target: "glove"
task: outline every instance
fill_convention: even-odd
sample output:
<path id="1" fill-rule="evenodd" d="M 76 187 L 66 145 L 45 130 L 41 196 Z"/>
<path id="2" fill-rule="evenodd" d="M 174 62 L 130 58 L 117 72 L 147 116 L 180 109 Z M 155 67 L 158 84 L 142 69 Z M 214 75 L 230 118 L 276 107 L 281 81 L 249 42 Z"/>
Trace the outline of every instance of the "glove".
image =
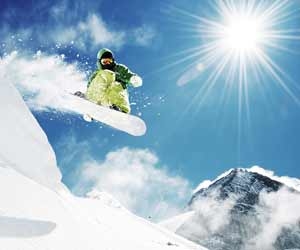
<path id="1" fill-rule="evenodd" d="M 129 81 L 133 87 L 138 87 L 142 86 L 143 80 L 142 82 L 142 78 L 137 75 L 133 75 L 130 79 Z"/>

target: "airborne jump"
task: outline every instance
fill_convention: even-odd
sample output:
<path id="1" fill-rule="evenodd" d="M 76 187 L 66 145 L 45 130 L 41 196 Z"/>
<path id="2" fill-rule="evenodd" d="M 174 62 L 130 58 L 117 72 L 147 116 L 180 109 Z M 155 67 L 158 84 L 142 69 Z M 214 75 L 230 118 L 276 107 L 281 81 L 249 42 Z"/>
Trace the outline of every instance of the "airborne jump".
<path id="1" fill-rule="evenodd" d="M 85 99 L 90 102 L 91 102 L 100 106 L 96 106 L 91 110 L 90 108 L 84 112 L 83 107 L 81 107 L 79 112 L 83 114 L 85 120 L 90 121 L 94 119 L 134 135 L 140 135 L 144 134 L 146 130 L 146 126 L 143 121 L 139 118 L 129 114 L 131 110 L 130 107 L 128 92 L 127 88 L 130 86 L 134 87 L 138 87 L 142 86 L 142 78 L 129 70 L 125 65 L 116 63 L 112 51 L 104 48 L 99 51 L 97 55 L 97 63 L 98 69 L 93 73 L 88 82 L 86 93 L 78 91 L 73 95 L 75 95 Z M 127 130 L 136 131 L 132 133 Z M 91 103 L 87 105 L 91 107 Z M 108 120 L 107 116 L 111 116 Z M 133 126 L 133 128 L 129 128 L 129 126 Z"/>

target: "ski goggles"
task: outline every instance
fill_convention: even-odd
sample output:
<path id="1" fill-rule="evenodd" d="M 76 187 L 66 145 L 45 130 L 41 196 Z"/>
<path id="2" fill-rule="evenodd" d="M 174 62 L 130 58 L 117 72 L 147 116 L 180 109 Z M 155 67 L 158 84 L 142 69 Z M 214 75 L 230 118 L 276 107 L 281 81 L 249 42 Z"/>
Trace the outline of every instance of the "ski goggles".
<path id="1" fill-rule="evenodd" d="M 101 64 L 103 65 L 107 65 L 113 63 L 113 59 L 111 58 L 104 58 L 100 59 Z"/>

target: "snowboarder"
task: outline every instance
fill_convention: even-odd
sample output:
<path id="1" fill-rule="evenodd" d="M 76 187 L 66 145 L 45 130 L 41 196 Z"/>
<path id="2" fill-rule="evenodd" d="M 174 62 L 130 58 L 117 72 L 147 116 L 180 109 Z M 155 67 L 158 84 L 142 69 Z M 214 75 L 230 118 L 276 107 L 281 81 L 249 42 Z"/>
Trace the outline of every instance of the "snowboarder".
<path id="1" fill-rule="evenodd" d="M 138 87 L 142 85 L 142 79 L 136 74 L 132 72 L 123 64 L 119 64 L 115 61 L 113 53 L 109 49 L 103 48 L 98 52 L 97 57 L 97 64 L 98 68 L 91 76 L 88 82 L 87 86 L 87 90 L 84 96 L 86 99 L 99 105 L 106 106 L 119 111 L 126 113 L 130 113 L 130 107 L 128 94 L 127 87 L 129 86 Z M 82 97 L 83 94 L 81 92 L 77 92 L 74 94 Z"/>

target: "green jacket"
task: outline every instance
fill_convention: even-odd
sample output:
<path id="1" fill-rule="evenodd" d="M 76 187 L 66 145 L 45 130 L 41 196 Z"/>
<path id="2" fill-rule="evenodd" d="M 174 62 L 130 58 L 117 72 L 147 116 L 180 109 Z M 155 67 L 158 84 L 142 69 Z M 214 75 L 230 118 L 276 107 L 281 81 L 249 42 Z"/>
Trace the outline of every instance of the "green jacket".
<path id="1" fill-rule="evenodd" d="M 120 82 L 122 84 L 123 88 L 127 88 L 130 83 L 130 78 L 135 74 L 130 71 L 127 66 L 126 66 L 122 64 L 115 64 L 114 69 L 113 67 L 113 72 L 115 72 L 116 76 L 116 81 Z M 93 73 L 89 79 L 87 87 L 89 87 L 89 86 L 94 79 L 99 73 L 101 74 L 102 69 L 100 64 L 100 68 L 98 65 L 98 69 L 95 71 Z M 98 61 L 97 64 L 99 64 Z"/>
<path id="2" fill-rule="evenodd" d="M 113 104 L 119 107 L 123 112 L 130 113 L 130 107 L 128 93 L 127 88 L 130 84 L 130 80 L 132 76 L 136 75 L 129 70 L 125 65 L 114 63 L 114 64 L 111 70 L 103 69 L 99 61 L 104 53 L 107 52 L 113 53 L 107 49 L 103 49 L 99 51 L 97 57 L 98 59 L 97 64 L 98 68 L 91 76 L 88 82 L 86 96 L 87 99 L 91 101 L 100 105 L 107 106 L 112 106 Z"/>

